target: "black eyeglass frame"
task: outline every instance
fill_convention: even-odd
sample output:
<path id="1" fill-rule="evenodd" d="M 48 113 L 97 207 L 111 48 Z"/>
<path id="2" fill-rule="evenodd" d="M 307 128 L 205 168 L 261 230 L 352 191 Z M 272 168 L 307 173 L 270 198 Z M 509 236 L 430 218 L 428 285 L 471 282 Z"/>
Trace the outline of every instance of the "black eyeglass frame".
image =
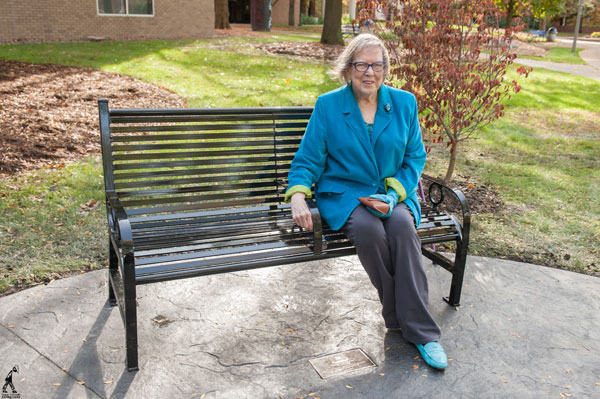
<path id="1" fill-rule="evenodd" d="M 354 68 L 357 72 L 367 72 L 369 68 L 371 68 L 373 72 L 381 72 L 385 70 L 386 65 L 384 61 L 376 61 L 378 62 L 370 63 L 371 64 L 364 62 L 356 62 L 350 63 Z M 363 70 L 359 70 L 357 66 L 357 64 L 363 64 L 367 67 Z M 374 67 L 377 65 L 381 65 L 381 69 L 378 70 Z"/>

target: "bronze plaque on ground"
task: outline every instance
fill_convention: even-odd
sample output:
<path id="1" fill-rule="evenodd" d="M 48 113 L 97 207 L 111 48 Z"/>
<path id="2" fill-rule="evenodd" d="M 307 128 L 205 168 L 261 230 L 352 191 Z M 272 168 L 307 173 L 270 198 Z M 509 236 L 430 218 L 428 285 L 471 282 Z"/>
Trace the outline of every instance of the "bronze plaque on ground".
<path id="1" fill-rule="evenodd" d="M 342 374 L 344 374 L 361 369 L 377 366 L 361 349 L 354 349 L 343 352 L 336 353 L 309 360 L 309 361 L 313 367 L 323 379 Z"/>

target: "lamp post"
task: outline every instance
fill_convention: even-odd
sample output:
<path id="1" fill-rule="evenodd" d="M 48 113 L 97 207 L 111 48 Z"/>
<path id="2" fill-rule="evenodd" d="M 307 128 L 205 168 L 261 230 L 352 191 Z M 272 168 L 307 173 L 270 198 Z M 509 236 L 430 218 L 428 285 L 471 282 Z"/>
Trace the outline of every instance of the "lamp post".
<path id="1" fill-rule="evenodd" d="M 574 53 L 576 52 L 576 46 L 578 35 L 580 29 L 583 0 L 579 0 L 578 2 L 578 6 L 576 22 L 574 34 L 573 44 L 572 47 L 571 52 Z"/>

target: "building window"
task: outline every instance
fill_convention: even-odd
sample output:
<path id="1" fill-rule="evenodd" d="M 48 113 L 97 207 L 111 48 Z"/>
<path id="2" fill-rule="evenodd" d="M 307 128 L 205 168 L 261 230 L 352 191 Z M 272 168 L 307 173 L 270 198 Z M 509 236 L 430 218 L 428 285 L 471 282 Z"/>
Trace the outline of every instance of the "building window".
<path id="1" fill-rule="evenodd" d="M 98 8 L 98 13 L 101 15 L 136 15 L 153 16 L 153 0 L 97 0 Z"/>

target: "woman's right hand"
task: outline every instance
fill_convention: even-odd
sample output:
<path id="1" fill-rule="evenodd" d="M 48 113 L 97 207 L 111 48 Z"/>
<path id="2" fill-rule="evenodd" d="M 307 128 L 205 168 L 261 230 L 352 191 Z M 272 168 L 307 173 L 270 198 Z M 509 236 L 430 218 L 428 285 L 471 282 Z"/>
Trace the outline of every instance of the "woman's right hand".
<path id="1" fill-rule="evenodd" d="M 292 216 L 296 224 L 301 227 L 307 230 L 312 231 L 313 227 L 311 213 L 305 199 L 305 193 L 298 192 L 293 194 L 291 198 L 291 206 Z"/>

